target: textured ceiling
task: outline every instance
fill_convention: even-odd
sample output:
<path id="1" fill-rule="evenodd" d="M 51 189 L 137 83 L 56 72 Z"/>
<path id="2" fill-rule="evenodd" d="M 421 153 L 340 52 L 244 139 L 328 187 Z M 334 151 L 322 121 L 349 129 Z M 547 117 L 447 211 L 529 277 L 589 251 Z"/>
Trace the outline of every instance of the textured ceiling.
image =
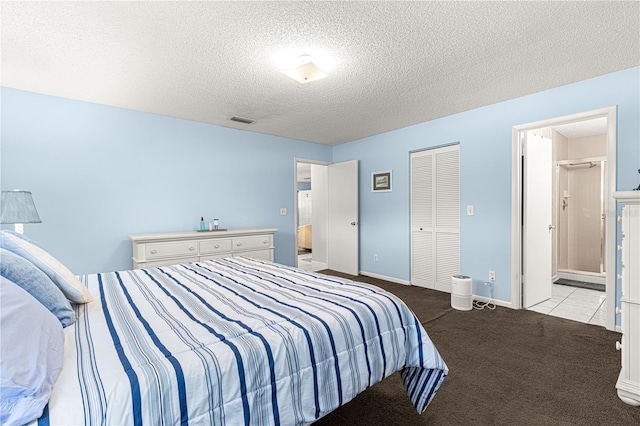
<path id="1" fill-rule="evenodd" d="M 20 89 L 327 144 L 342 143 L 639 65 L 640 61 L 640 2 L 607 2 L 245 2 L 2 2 L 2 85 Z M 284 75 L 275 59 L 284 55 L 311 54 L 330 74 L 328 78 L 302 85 Z M 257 120 L 249 125 L 228 121 L 233 115 Z"/>

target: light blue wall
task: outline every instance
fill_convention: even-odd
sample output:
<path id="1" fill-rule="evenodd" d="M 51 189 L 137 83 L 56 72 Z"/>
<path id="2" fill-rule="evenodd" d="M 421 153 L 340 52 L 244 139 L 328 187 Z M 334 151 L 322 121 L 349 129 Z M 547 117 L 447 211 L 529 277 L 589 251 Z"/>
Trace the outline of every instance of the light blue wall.
<path id="1" fill-rule="evenodd" d="M 127 269 L 132 267 L 129 234 L 197 229 L 200 216 L 220 218 L 220 227 L 278 227 L 275 239 L 275 261 L 294 266 L 294 157 L 326 161 L 331 160 L 331 147 L 223 127 L 10 89 L 2 87 L 1 189 L 23 189 L 32 191 L 43 224 L 25 225 L 25 232 L 77 274 Z M 290 214 L 280 217 L 280 207 L 286 207 Z"/>
<path id="2" fill-rule="evenodd" d="M 360 160 L 360 270 L 410 281 L 409 152 L 452 143 L 460 143 L 460 199 L 461 209 L 460 272 L 474 278 L 474 294 L 489 295 L 482 283 L 487 280 L 489 270 L 496 270 L 495 298 L 510 302 L 512 143 L 512 127 L 519 125 L 615 105 L 618 105 L 617 130 L 618 140 L 617 189 L 628 190 L 638 185 L 640 179 L 637 171 L 640 167 L 640 67 L 630 69 L 416 125 L 334 147 L 332 159 L 336 162 L 356 159 Z M 393 192 L 372 194 L 370 187 L 371 172 L 393 169 Z M 475 205 L 475 216 L 466 216 L 466 205 Z M 373 254 L 378 254 L 379 262 L 373 262 Z"/>
<path id="3" fill-rule="evenodd" d="M 294 157 L 324 161 L 360 160 L 360 270 L 409 281 L 410 277 L 409 192 L 409 151 L 460 142 L 461 173 L 461 272 L 474 278 L 474 294 L 487 294 L 483 285 L 490 269 L 497 272 L 495 298 L 510 301 L 511 185 L 511 128 L 518 125 L 618 104 L 618 189 L 637 187 L 640 164 L 640 67 L 630 69 L 333 147 L 188 121 L 3 88 L 2 104 L 1 189 L 22 188 L 33 192 L 44 223 L 26 226 L 24 231 L 78 273 L 130 268 L 131 250 L 127 234 L 194 229 L 201 215 L 220 218 L 222 227 L 276 227 L 276 262 L 294 265 L 293 185 Z M 393 192 L 371 194 L 370 185 L 371 172 L 393 169 Z M 464 206 L 475 205 L 475 216 L 464 215 Z M 286 207 L 290 215 L 279 216 L 279 207 Z M 373 253 L 379 256 L 379 262 L 373 262 Z"/>

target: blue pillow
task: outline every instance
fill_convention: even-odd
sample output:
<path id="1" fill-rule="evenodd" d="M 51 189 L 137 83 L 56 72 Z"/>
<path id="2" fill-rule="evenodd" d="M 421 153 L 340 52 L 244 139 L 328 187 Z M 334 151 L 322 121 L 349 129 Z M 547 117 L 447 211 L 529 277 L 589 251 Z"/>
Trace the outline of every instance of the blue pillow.
<path id="1" fill-rule="evenodd" d="M 63 365 L 64 351 L 64 334 L 60 323 L 55 316 L 51 313 L 26 291 L 4 277 L 0 278 L 0 424 L 11 425 L 23 425 L 39 418 L 50 397 L 54 383 Z"/>
<path id="2" fill-rule="evenodd" d="M 47 275 L 30 262 L 22 257 L 7 250 L 0 248 L 0 275 L 13 282 L 27 291 L 59 319 L 63 327 L 70 325 L 75 321 L 75 314 L 69 302 L 61 291 L 51 280 Z"/>
<path id="3" fill-rule="evenodd" d="M 68 268 L 47 252 L 35 244 L 32 243 L 19 234 L 6 232 L 0 233 L 0 247 L 10 251 L 24 258 L 32 263 L 48 276 L 58 287 L 68 299 L 76 303 L 86 303 L 94 300 L 89 291 Z"/>

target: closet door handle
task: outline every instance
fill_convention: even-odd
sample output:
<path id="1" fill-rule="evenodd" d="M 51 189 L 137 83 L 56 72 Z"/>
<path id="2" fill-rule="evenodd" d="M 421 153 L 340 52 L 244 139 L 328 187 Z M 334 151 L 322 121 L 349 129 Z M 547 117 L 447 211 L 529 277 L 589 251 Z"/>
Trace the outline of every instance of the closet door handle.
<path id="1" fill-rule="evenodd" d="M 551 225 L 551 223 L 548 227 L 549 231 L 551 231 L 551 230 L 556 228 L 556 227 L 555 225 Z"/>

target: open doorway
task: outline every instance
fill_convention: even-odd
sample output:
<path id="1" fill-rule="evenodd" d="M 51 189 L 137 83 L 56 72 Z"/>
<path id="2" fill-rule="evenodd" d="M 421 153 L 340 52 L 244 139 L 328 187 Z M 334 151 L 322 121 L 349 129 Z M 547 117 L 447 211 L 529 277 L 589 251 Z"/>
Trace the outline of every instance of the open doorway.
<path id="1" fill-rule="evenodd" d="M 294 159 L 295 220 L 296 252 L 296 266 L 301 269 L 311 268 L 330 269 L 352 275 L 359 275 L 359 226 L 358 193 L 359 183 L 358 160 L 352 160 L 336 163 L 329 163 L 310 160 Z M 299 203 L 299 193 L 310 189 L 309 197 L 301 203 L 307 211 L 301 213 L 297 207 Z M 298 248 L 310 251 L 311 261 L 298 258 Z M 301 228 L 309 224 L 299 220 L 301 216 L 310 216 L 311 227 Z M 310 179 L 305 179 L 307 166 L 310 170 Z M 299 183 L 298 174 L 301 178 Z"/>
<path id="2" fill-rule="evenodd" d="M 543 313 L 603 326 L 612 331 L 615 327 L 615 256 L 607 255 L 615 252 L 615 220 L 610 220 L 609 211 L 615 218 L 615 202 L 611 196 L 615 188 L 616 108 L 612 107 L 599 110 L 514 127 L 512 269 L 514 273 L 512 288 L 512 303 L 514 307 L 527 308 Z M 543 148 L 546 143 L 549 147 L 548 151 Z"/>
<path id="3" fill-rule="evenodd" d="M 326 235 L 327 211 L 327 195 L 326 191 L 327 183 L 327 165 L 323 163 L 315 163 L 303 160 L 296 160 L 296 244 L 297 248 L 296 265 L 299 269 L 310 271 L 319 271 L 327 268 L 327 239 Z"/>

